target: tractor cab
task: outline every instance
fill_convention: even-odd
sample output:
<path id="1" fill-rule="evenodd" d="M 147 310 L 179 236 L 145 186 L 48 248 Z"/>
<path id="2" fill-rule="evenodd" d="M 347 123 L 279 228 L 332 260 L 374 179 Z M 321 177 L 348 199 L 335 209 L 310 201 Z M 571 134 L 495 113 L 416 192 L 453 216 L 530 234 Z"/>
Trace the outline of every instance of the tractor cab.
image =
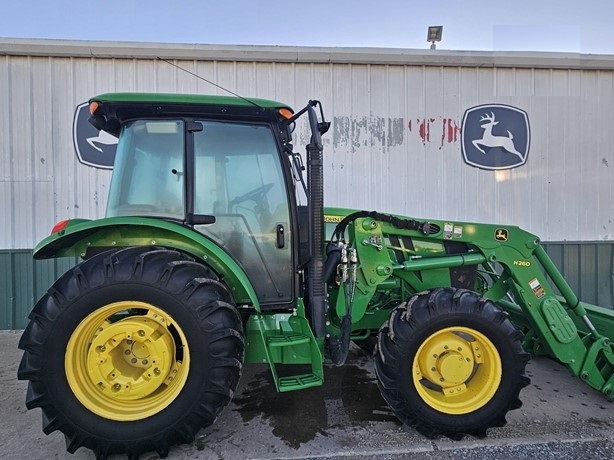
<path id="1" fill-rule="evenodd" d="M 280 108 L 287 117 L 292 115 L 287 106 L 269 101 L 240 101 L 239 105 L 228 104 L 229 100 L 236 104 L 238 99 L 207 97 L 207 101 L 186 101 L 175 95 L 162 105 L 159 100 L 155 106 L 143 99 L 146 95 L 124 95 L 122 99 L 114 94 L 112 98 L 102 95 L 94 101 L 92 122 L 100 128 L 115 131 L 119 138 L 107 206 L 106 217 L 136 216 L 161 218 L 189 225 L 227 251 L 244 269 L 253 285 L 261 305 L 284 305 L 294 300 L 294 254 L 293 227 L 297 225 L 291 218 L 295 201 L 289 159 L 284 150 L 288 134 Z"/>

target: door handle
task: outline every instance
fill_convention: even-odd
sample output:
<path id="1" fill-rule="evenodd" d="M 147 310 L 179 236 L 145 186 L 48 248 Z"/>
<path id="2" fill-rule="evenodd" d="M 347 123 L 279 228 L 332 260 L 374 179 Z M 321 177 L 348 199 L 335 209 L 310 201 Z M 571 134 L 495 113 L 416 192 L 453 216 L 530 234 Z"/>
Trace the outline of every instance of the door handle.
<path id="1" fill-rule="evenodd" d="M 285 247 L 285 230 L 283 225 L 281 224 L 277 224 L 276 229 L 276 240 L 277 248 L 281 248 L 280 249 Z"/>

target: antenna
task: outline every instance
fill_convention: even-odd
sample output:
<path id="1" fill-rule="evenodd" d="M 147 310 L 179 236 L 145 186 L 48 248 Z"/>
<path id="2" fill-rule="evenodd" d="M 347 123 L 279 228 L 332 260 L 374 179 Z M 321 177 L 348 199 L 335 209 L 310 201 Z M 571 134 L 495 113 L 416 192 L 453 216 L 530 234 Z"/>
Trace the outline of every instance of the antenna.
<path id="1" fill-rule="evenodd" d="M 189 74 L 214 86 L 233 95 L 234 96 L 239 98 L 255 106 L 255 107 L 262 108 L 257 104 L 251 100 L 244 97 L 207 79 L 199 75 L 176 64 L 166 59 L 162 58 L 158 56 L 157 59 L 162 61 L 172 66 Z"/>

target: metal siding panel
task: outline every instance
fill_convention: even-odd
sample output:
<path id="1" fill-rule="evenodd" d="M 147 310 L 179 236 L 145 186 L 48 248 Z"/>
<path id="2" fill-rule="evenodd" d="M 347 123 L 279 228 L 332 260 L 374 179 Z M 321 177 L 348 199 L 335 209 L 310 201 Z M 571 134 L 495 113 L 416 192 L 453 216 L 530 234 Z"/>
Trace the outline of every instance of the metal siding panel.
<path id="1" fill-rule="evenodd" d="M 389 209 L 394 212 L 394 203 L 387 202 L 390 197 L 388 184 L 392 184 L 387 173 L 389 169 L 386 163 L 390 162 L 390 157 L 386 155 L 386 146 L 385 142 L 388 108 L 388 87 L 386 67 L 371 65 L 369 69 L 368 76 L 369 94 L 369 111 L 364 115 L 367 122 L 366 137 L 366 142 L 368 150 L 366 161 L 370 179 L 365 185 L 372 200 L 370 209 Z"/>
<path id="2" fill-rule="evenodd" d="M 296 93 L 294 81 L 294 64 L 282 63 L 275 63 L 275 77 L 273 90 L 275 95 L 275 100 L 279 100 L 283 102 L 285 96 L 288 98 L 288 103 L 292 105 L 295 110 L 298 110 L 304 106 L 308 101 L 297 101 L 295 92 Z M 331 107 L 327 107 L 327 115 L 332 117 Z M 332 77 L 328 83 L 328 87 L 332 86 Z M 327 99 L 331 105 L 330 99 Z"/>
<path id="3" fill-rule="evenodd" d="M 0 59 L 0 106 L 5 109 L 0 110 L 0 126 L 4 126 L 4 135 L 0 136 L 0 157 L 4 165 L 12 164 L 12 142 L 11 119 L 12 105 L 9 76 L 10 78 L 10 63 L 9 56 L 2 56 Z M 7 182 L 11 180 L 11 171 L 9 167 L 4 167 L 0 173 L 0 181 Z"/>
<path id="4" fill-rule="evenodd" d="M 135 90 L 137 89 L 142 92 L 153 92 L 157 91 L 155 73 L 156 62 L 151 60 L 136 60 L 134 67 Z"/>
<path id="5" fill-rule="evenodd" d="M 12 268 L 14 275 L 14 302 L 13 319 L 15 327 L 10 329 L 23 328 L 27 322 L 27 317 L 35 302 L 33 292 L 34 282 L 33 278 L 34 272 L 33 267 L 34 261 L 31 256 L 31 252 L 24 251 L 20 251 L 13 254 L 12 261 Z"/>
<path id="6" fill-rule="evenodd" d="M 551 243 L 544 243 L 544 247 L 552 260 L 559 269 L 580 300 L 588 303 L 606 308 L 614 309 L 614 244 L 601 242 L 591 243 L 575 243 L 553 242 Z"/>
<path id="7" fill-rule="evenodd" d="M 0 251 L 0 329 L 3 330 L 15 329 L 14 312 L 15 296 L 13 284 L 15 276 L 13 270 L 13 263 L 10 252 Z"/>
<path id="8" fill-rule="evenodd" d="M 386 66 L 386 101 L 387 107 L 385 112 L 378 114 L 384 121 L 385 152 L 383 156 L 386 162 L 382 162 L 381 168 L 386 175 L 384 181 L 378 187 L 384 191 L 379 209 L 388 209 L 392 212 L 399 213 L 408 208 L 408 205 L 413 205 L 413 185 L 411 179 L 413 171 L 406 146 L 409 134 L 408 125 L 408 104 L 405 83 L 405 68 L 400 66 Z"/>
<path id="9" fill-rule="evenodd" d="M 595 278 L 597 283 L 597 297 L 594 301 L 596 305 L 607 307 L 614 309 L 614 244 L 599 243 L 597 251 L 597 260 L 596 267 L 594 272 L 587 272 L 586 276 Z"/>
<path id="10" fill-rule="evenodd" d="M 30 67 L 31 59 L 27 57 L 14 57 L 9 67 L 9 93 L 11 113 L 9 127 L 11 131 L 11 140 L 12 146 L 18 146 L 22 154 L 14 154 L 10 166 L 11 181 L 32 181 L 31 164 L 31 155 L 26 153 L 32 152 L 31 137 L 32 126 L 31 77 Z"/>
<path id="11" fill-rule="evenodd" d="M 13 240 L 15 221 L 13 210 L 13 208 L 15 201 L 13 194 L 14 190 L 12 181 L 3 181 L 0 182 L 0 227 L 3 231 L 0 231 L 0 248 L 8 248 L 13 247 Z"/>
<path id="12" fill-rule="evenodd" d="M 28 322 L 28 315 L 38 299 L 42 296 L 56 279 L 76 263 L 76 258 L 66 258 L 43 260 L 33 260 L 31 250 L 0 250 L 0 330 L 16 330 L 25 328 Z"/>
<path id="13" fill-rule="evenodd" d="M 330 131 L 325 136 L 332 140 L 332 147 L 324 151 L 324 178 L 325 190 L 324 197 L 326 206 L 348 206 L 347 198 L 353 187 L 352 179 L 349 175 L 353 162 L 352 143 L 352 126 L 355 121 L 350 106 L 352 98 L 350 80 L 351 67 L 347 65 L 337 65 L 332 67 L 332 88 L 331 103 L 327 110 L 332 123 Z M 299 146 L 295 143 L 297 150 Z"/>
<path id="14" fill-rule="evenodd" d="M 222 87 L 230 90 L 236 93 L 237 89 L 237 83 L 236 62 L 215 62 L 216 69 L 214 82 Z M 215 94 L 228 94 L 220 89 L 216 88 Z"/>
<path id="15" fill-rule="evenodd" d="M 181 93 L 194 94 L 198 93 L 198 81 L 200 80 L 187 72 L 198 75 L 197 72 L 197 65 L 196 61 L 191 60 L 189 61 L 178 61 L 176 64 L 188 72 L 177 70 L 176 75 L 177 80 L 176 83 L 176 92 Z M 168 66 L 169 64 L 160 60 L 158 64 L 162 66 Z"/>
<path id="16" fill-rule="evenodd" d="M 73 100 L 74 72 L 72 58 L 56 58 L 53 63 L 51 76 L 54 87 L 53 118 L 54 122 L 53 150 L 54 156 L 54 196 L 55 200 L 54 217 L 55 221 L 68 218 L 81 217 L 82 213 L 75 206 L 78 193 L 77 183 L 81 180 L 83 169 L 77 167 L 78 163 L 72 145 L 72 120 L 75 108 L 75 101 Z M 36 234 L 36 241 L 49 234 L 49 228 L 38 228 Z"/>
<path id="17" fill-rule="evenodd" d="M 405 201 L 405 207 L 406 213 L 418 216 L 424 216 L 433 215 L 427 200 L 430 189 L 427 177 L 427 145 L 425 140 L 427 120 L 431 115 L 427 112 L 425 91 L 426 79 L 424 67 L 406 67 L 405 91 L 408 111 L 407 122 L 409 132 L 406 145 L 408 161 L 410 165 L 408 172 L 408 181 L 412 184 Z"/>

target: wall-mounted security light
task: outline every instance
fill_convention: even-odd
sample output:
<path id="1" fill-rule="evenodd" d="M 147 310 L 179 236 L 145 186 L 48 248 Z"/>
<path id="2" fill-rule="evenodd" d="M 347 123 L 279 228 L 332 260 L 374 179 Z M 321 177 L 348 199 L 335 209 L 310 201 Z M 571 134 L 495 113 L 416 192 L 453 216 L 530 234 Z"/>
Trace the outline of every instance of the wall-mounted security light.
<path id="1" fill-rule="evenodd" d="M 437 42 L 441 41 L 442 37 L 443 26 L 430 26 L 428 27 L 427 36 L 427 41 L 431 43 L 430 49 L 436 49 L 436 42 Z"/>

